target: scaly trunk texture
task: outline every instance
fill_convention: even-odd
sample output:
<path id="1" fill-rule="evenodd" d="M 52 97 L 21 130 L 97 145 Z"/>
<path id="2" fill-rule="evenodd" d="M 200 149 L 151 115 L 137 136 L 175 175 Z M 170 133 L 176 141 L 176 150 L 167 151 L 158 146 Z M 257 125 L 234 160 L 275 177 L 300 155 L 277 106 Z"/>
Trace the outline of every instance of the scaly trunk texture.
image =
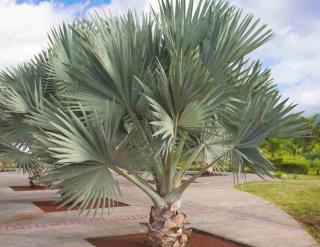
<path id="1" fill-rule="evenodd" d="M 32 175 L 34 176 L 30 176 L 29 179 L 29 183 L 31 187 L 31 188 L 35 188 L 36 186 L 34 182 L 35 179 L 39 178 L 39 175 Z"/>
<path id="2" fill-rule="evenodd" d="M 34 182 L 34 180 L 35 180 L 40 177 L 46 174 L 44 171 L 39 171 L 35 172 L 32 176 L 29 177 L 29 183 L 31 187 L 31 188 L 42 187 L 46 188 L 50 186 L 52 184 L 39 184 L 41 185 L 37 184 L 37 186 Z"/>
<path id="3" fill-rule="evenodd" d="M 185 229 L 186 221 L 186 215 L 180 212 L 180 206 L 176 206 L 181 203 L 175 203 L 170 206 L 166 208 L 162 208 L 152 207 L 151 209 L 149 223 L 149 235 L 145 243 L 145 247 L 186 247 L 188 240 L 191 230 Z"/>
<path id="4" fill-rule="evenodd" d="M 1 171 L 6 171 L 7 169 L 7 162 L 3 160 L 1 162 Z"/>

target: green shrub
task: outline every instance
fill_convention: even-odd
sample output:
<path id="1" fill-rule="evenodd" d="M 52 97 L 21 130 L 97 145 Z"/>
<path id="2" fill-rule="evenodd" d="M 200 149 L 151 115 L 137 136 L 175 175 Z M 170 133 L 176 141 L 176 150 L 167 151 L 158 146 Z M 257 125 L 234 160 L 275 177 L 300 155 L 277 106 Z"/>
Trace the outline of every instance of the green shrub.
<path id="1" fill-rule="evenodd" d="M 279 171 L 275 173 L 274 176 L 274 177 L 281 178 L 282 176 L 282 172 Z"/>
<path id="2" fill-rule="evenodd" d="M 320 162 L 319 158 L 316 159 L 311 161 L 310 168 L 311 166 L 311 171 L 310 173 L 318 175 L 320 175 Z"/>
<path id="3" fill-rule="evenodd" d="M 251 167 L 245 167 L 245 173 L 254 173 L 254 172 Z"/>
<path id="4" fill-rule="evenodd" d="M 308 162 L 305 161 L 291 160 L 289 161 L 282 161 L 280 164 L 276 165 L 276 167 L 279 171 L 287 173 L 302 174 L 307 174 L 309 170 L 309 167 Z"/>
<path id="5" fill-rule="evenodd" d="M 7 161 L 6 159 L 7 165 L 6 164 L 7 168 L 14 169 L 12 168 L 17 168 L 16 164 L 11 160 L 7 159 Z"/>
<path id="6" fill-rule="evenodd" d="M 197 162 L 194 162 L 189 169 L 191 171 L 199 171 L 201 168 L 201 164 Z"/>
<path id="7" fill-rule="evenodd" d="M 273 165 L 277 167 L 279 165 L 283 162 L 283 158 L 281 157 L 276 157 L 269 160 L 271 161 Z"/>

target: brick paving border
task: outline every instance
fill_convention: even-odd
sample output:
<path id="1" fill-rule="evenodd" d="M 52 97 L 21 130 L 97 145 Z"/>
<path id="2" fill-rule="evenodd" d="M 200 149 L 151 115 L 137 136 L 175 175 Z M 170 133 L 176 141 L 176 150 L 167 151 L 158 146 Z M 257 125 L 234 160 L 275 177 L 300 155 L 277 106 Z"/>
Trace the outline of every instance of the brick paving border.
<path id="1" fill-rule="evenodd" d="M 107 218 L 81 219 L 74 219 L 70 220 L 60 221 L 45 223 L 40 223 L 4 226 L 0 226 L 0 232 L 6 232 L 18 230 L 35 229 L 40 229 L 54 227 L 58 226 L 79 225 L 91 225 L 111 223 L 116 221 L 139 220 L 148 220 L 149 214 L 138 214 L 140 215 L 118 216 L 112 216 Z M 292 231 L 304 231 L 301 228 L 284 224 L 279 223 L 259 217 L 250 216 L 250 215 L 243 213 L 236 212 L 215 207 L 211 207 L 191 202 L 186 202 L 184 208 L 188 211 L 195 215 L 205 214 L 210 213 L 214 213 L 227 214 L 234 218 L 260 223 L 262 223 L 289 230 Z"/>
<path id="2" fill-rule="evenodd" d="M 119 216 L 110 217 L 106 218 L 86 219 L 76 219 L 61 221 L 52 222 L 44 223 L 40 223 L 26 224 L 10 226 L 0 226 L 0 233 L 12 231 L 19 230 L 38 229 L 37 228 L 41 229 L 59 226 L 80 225 L 93 225 L 111 223 L 117 221 L 137 220 L 148 219 L 149 215 L 147 214 L 141 214 L 141 215 Z"/>

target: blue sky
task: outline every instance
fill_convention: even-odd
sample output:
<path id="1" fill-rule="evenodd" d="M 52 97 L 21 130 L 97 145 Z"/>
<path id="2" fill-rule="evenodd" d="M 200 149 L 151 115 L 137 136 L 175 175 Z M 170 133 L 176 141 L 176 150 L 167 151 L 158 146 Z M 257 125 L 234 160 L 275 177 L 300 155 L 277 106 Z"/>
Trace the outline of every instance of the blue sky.
<path id="1" fill-rule="evenodd" d="M 68 0 L 61 0 L 59 1 L 54 1 L 57 2 L 62 3 L 68 5 L 69 5 L 75 4 L 80 2 L 84 3 L 88 1 L 84 1 Z M 90 5 L 93 5 L 106 4 L 110 3 L 110 0 L 105 1 L 103 0 L 91 0 L 90 3 Z M 26 0 L 19 0 L 15 2 L 20 3 L 33 3 L 38 4 L 42 2 L 46 2 L 42 0 L 24 1 Z"/>
<path id="2" fill-rule="evenodd" d="M 229 0 L 233 4 L 243 9 L 247 13 L 252 13 L 270 26 L 276 34 L 275 38 L 267 44 L 253 53 L 252 58 L 262 60 L 265 66 L 271 68 L 273 77 L 285 97 L 290 97 L 291 101 L 298 104 L 297 110 L 305 111 L 307 115 L 320 113 L 320 18 L 320 0 Z M 47 45 L 47 33 L 52 27 L 60 24 L 64 21 L 69 22 L 84 15 L 89 12 L 102 9 L 117 13 L 124 13 L 130 8 L 134 8 L 140 11 L 148 11 L 150 4 L 156 6 L 157 0 L 87 0 L 83 1 L 69 0 L 42 1 L 37 0 L 0 0 L 0 69 L 29 59 Z"/>

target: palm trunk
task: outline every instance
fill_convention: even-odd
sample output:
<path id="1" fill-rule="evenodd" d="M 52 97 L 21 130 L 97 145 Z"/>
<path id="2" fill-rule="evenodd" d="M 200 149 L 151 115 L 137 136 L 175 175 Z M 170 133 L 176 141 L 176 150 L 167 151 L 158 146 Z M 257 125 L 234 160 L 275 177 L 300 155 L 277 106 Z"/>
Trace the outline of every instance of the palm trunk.
<path id="1" fill-rule="evenodd" d="M 33 188 L 39 187 L 43 187 L 45 188 L 50 186 L 52 184 L 35 184 L 34 181 L 42 176 L 46 175 L 45 174 L 45 172 L 43 171 L 39 171 L 35 172 L 32 176 L 31 174 L 29 178 L 29 183 L 32 189 Z"/>
<path id="2" fill-rule="evenodd" d="M 2 160 L 1 162 L 2 166 L 1 171 L 6 171 L 7 169 L 7 165 L 6 161 Z"/>
<path id="3" fill-rule="evenodd" d="M 38 174 L 34 174 L 36 175 L 31 175 L 29 178 L 29 183 L 31 187 L 31 188 L 35 188 L 36 186 L 34 182 L 34 180 L 40 177 Z"/>
<path id="4" fill-rule="evenodd" d="M 149 222 L 149 234 L 145 244 L 146 247 L 182 247 L 186 246 L 191 231 L 185 228 L 186 222 L 186 215 L 180 212 L 180 202 L 176 202 L 165 208 L 151 207 L 150 217 Z"/>

